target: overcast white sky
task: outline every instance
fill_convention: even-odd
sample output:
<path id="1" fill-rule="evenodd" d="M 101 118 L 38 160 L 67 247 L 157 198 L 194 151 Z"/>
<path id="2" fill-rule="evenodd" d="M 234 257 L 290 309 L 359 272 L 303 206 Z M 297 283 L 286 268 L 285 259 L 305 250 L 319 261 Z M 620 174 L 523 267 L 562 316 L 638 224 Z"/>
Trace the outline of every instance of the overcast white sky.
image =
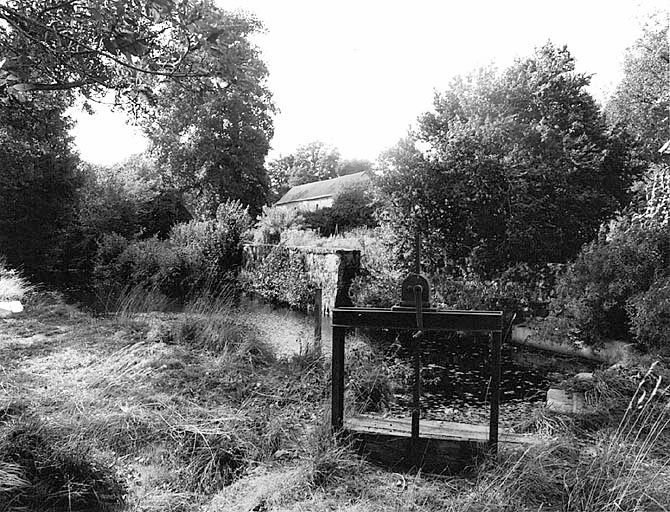
<path id="1" fill-rule="evenodd" d="M 280 112 L 276 115 L 271 157 L 292 152 L 299 145 L 318 140 L 337 146 L 344 158 L 373 158 L 403 137 L 418 115 L 430 108 L 434 91 L 444 89 L 451 77 L 491 63 L 504 67 L 518 57 L 524 57 L 548 40 L 567 45 L 576 60 L 578 70 L 594 74 L 591 93 L 604 102 L 620 78 L 623 53 L 640 34 L 641 26 L 650 11 L 668 8 L 662 0 L 564 0 L 557 2 L 522 0 L 507 1 L 493 0 L 356 0 L 323 1 L 307 0 L 216 0 L 224 8 L 249 10 L 264 22 L 266 32 L 254 38 L 270 71 L 269 84 Z M 77 114 L 78 125 L 73 132 L 82 157 L 91 162 L 105 164 L 116 162 L 145 148 L 140 132 L 126 125 L 122 115 L 101 111 L 97 115 Z"/>

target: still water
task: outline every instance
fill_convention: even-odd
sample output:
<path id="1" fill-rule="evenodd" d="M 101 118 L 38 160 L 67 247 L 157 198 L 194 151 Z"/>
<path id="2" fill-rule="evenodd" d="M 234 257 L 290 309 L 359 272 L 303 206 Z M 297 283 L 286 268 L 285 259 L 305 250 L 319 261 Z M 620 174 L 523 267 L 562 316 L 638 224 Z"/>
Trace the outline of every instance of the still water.
<path id="1" fill-rule="evenodd" d="M 487 416 L 486 407 L 490 399 L 489 337 L 485 335 L 450 333 L 426 333 L 421 342 L 422 417 L 466 422 L 471 416 L 482 421 Z M 547 352 L 505 343 L 502 350 L 501 367 L 501 421 L 511 424 L 531 408 L 532 404 L 546 400 L 546 392 L 552 385 L 578 373 L 593 370 L 596 365 L 589 361 L 561 356 Z M 400 363 L 409 368 L 412 362 L 412 345 L 411 336 L 405 333 L 389 332 L 386 337 L 375 337 L 374 343 L 384 352 L 391 363 Z M 412 376 L 406 374 L 404 378 L 395 380 L 395 403 L 392 408 L 395 414 L 405 415 L 409 413 L 412 394 Z"/>

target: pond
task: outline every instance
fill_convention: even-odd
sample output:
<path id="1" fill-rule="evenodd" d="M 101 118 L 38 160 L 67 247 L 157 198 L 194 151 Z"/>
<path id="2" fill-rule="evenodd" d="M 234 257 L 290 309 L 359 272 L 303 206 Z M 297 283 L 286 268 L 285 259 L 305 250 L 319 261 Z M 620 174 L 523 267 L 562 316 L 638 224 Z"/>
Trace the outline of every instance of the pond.
<path id="1" fill-rule="evenodd" d="M 483 423 L 488 421 L 488 410 L 490 377 L 489 354 L 490 343 L 488 336 L 456 333 L 428 333 L 421 339 L 422 381 L 422 418 Z M 592 371 L 598 364 L 591 361 L 563 356 L 504 342 L 501 361 L 501 424 L 508 425 L 520 422 L 536 403 L 546 401 L 546 391 L 553 385 L 580 372 Z M 375 337 L 377 346 L 385 353 L 389 363 L 410 366 L 412 361 L 410 336 L 406 333 L 396 333 L 388 332 L 386 337 Z M 398 379 L 394 382 L 396 391 L 392 414 L 402 416 L 409 415 L 412 398 L 412 377 L 405 372 L 406 378 Z"/>
<path id="2" fill-rule="evenodd" d="M 428 332 L 422 339 L 422 418 L 487 424 L 488 420 L 489 384 L 490 377 L 489 360 L 489 338 L 485 335 Z M 538 403 L 546 401 L 546 392 L 552 385 L 581 372 L 590 372 L 598 365 L 594 362 L 504 342 L 502 352 L 500 421 L 503 426 L 511 426 L 523 420 Z M 253 323 L 262 327 L 280 355 L 288 356 L 304 349 L 305 340 L 313 340 L 314 317 L 302 313 L 268 305 L 258 300 L 246 300 L 241 308 Z M 388 364 L 398 369 L 393 385 L 395 393 L 389 414 L 398 417 L 409 416 L 412 398 L 411 347 L 411 333 L 389 330 L 358 333 L 368 338 L 375 348 L 383 354 Z M 325 315 L 322 319 L 323 354 L 329 361 L 331 350 L 331 318 Z"/>

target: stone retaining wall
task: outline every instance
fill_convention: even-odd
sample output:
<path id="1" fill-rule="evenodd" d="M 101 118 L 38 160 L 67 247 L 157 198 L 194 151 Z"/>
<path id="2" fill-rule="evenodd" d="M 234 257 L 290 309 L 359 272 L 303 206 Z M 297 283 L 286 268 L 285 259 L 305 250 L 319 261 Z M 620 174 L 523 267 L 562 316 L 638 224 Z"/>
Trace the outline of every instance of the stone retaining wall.
<path id="1" fill-rule="evenodd" d="M 352 305 L 348 295 L 349 289 L 354 278 L 360 272 L 360 250 L 330 249 L 310 247 L 303 247 L 281 246 L 265 244 L 246 244 L 243 249 L 243 265 L 246 270 L 250 270 L 265 259 L 274 250 L 285 250 L 302 255 L 308 277 L 317 287 L 322 289 L 322 313 L 328 316 L 335 305 L 342 306 Z"/>

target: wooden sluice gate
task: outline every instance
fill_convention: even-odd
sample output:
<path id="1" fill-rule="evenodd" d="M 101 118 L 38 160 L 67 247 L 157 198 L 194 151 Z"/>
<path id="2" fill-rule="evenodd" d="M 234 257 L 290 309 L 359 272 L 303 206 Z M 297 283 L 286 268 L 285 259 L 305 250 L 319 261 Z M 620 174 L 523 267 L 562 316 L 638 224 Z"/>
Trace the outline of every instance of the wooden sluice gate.
<path id="1" fill-rule="evenodd" d="M 396 468 L 421 468 L 425 471 L 440 473 L 455 473 L 472 464 L 484 454 L 496 454 L 499 443 L 527 444 L 535 442 L 534 437 L 499 431 L 499 415 L 503 321 L 503 311 L 438 311 L 430 306 L 430 283 L 420 272 L 420 252 L 417 238 L 416 257 L 416 273 L 412 273 L 403 281 L 400 305 L 392 308 L 357 308 L 344 295 L 332 311 L 332 401 L 331 422 L 334 432 L 344 432 L 350 435 L 359 449 L 371 459 Z M 490 337 L 490 425 L 473 425 L 453 422 L 420 420 L 421 374 L 421 339 L 425 331 L 489 333 Z M 414 380 L 411 418 L 382 418 L 364 415 L 344 418 L 345 339 L 347 330 L 357 328 L 417 331 L 412 337 L 413 367 Z"/>

